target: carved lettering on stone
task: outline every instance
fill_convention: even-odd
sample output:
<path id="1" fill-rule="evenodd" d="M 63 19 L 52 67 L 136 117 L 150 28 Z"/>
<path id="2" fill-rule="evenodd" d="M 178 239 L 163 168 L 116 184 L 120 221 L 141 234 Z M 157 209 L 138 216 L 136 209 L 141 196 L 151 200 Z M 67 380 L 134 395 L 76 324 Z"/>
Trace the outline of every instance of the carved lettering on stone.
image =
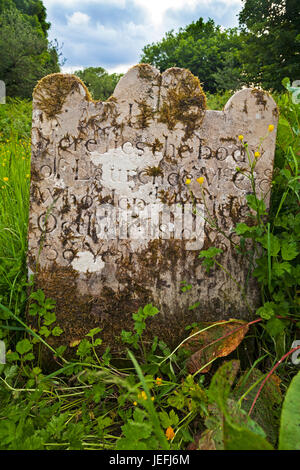
<path id="1" fill-rule="evenodd" d="M 277 126 L 278 114 L 275 102 L 267 93 L 256 89 L 244 89 L 236 93 L 226 104 L 224 111 L 206 110 L 206 99 L 199 82 L 187 69 L 172 68 L 163 73 L 148 65 L 139 65 L 130 69 L 119 82 L 112 97 L 105 102 L 94 102 L 82 82 L 74 75 L 52 74 L 40 81 L 34 92 L 32 142 L 32 168 L 28 263 L 30 270 L 36 274 L 36 284 L 57 301 L 57 317 L 68 338 L 82 337 L 91 328 L 103 320 L 107 339 L 116 337 L 137 308 L 151 302 L 159 308 L 160 314 L 153 322 L 153 327 L 167 339 L 175 338 L 192 319 L 215 320 L 233 317 L 246 318 L 249 314 L 237 285 L 220 269 L 207 274 L 197 256 L 199 251 L 215 245 L 223 248 L 221 262 L 246 292 L 251 305 L 257 304 L 258 292 L 253 280 L 247 283 L 249 266 L 233 249 L 228 238 L 235 239 L 233 229 L 236 223 L 246 221 L 248 213 L 245 196 L 252 191 L 249 180 L 236 168 L 246 168 L 249 161 L 238 136 L 243 134 L 252 158 L 270 124 Z M 264 195 L 267 208 L 269 203 L 276 132 L 268 134 L 260 149 L 261 156 L 256 165 L 256 192 Z M 183 280 L 194 286 L 188 293 L 180 292 Z M 210 220 L 216 220 L 223 234 L 211 227 Z M 187 307 L 198 301 L 200 306 L 192 312 Z M 205 178 L 202 186 L 196 180 L 201 176 Z"/>

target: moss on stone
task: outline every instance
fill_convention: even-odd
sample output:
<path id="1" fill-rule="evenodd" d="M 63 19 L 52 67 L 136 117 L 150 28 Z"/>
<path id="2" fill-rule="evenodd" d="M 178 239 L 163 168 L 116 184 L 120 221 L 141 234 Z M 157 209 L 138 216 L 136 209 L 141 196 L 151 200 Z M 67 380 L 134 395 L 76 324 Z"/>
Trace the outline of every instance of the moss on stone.
<path id="1" fill-rule="evenodd" d="M 185 133 L 184 140 L 186 140 L 191 137 L 195 128 L 200 126 L 204 117 L 206 109 L 206 96 L 202 89 L 199 79 L 193 75 L 190 71 L 186 70 L 183 78 L 183 69 L 175 68 L 168 69 L 168 74 L 173 74 L 175 79 L 176 85 L 170 86 L 167 91 L 167 95 L 160 108 L 158 121 L 166 124 L 169 130 L 174 130 L 177 123 L 183 124 Z"/>
<path id="2" fill-rule="evenodd" d="M 80 92 L 80 85 L 85 91 L 85 98 L 89 101 L 93 101 L 87 88 L 79 78 L 71 74 L 54 73 L 46 76 L 39 81 L 36 86 L 33 93 L 34 100 L 36 101 L 38 108 L 44 112 L 49 119 L 53 118 L 60 113 L 68 95 L 73 91 Z"/>

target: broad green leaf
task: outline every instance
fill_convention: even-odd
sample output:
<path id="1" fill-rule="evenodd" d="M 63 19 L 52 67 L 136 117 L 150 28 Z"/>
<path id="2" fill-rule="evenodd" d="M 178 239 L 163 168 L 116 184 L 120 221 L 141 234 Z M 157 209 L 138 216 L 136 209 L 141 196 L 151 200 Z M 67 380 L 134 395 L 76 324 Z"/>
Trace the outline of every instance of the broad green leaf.
<path id="1" fill-rule="evenodd" d="M 20 341 L 19 341 L 16 346 L 16 351 L 20 354 L 22 355 L 25 354 L 30 351 L 33 347 L 33 346 L 28 339 L 24 339 Z"/>
<path id="2" fill-rule="evenodd" d="M 280 242 L 278 238 L 271 233 L 269 234 L 269 238 L 268 240 L 268 235 L 266 234 L 262 237 L 258 238 L 258 240 L 266 250 L 270 249 L 270 255 L 273 256 L 277 256 L 280 250 Z"/>
<path id="3" fill-rule="evenodd" d="M 281 251 L 282 257 L 283 259 L 288 261 L 293 259 L 296 258 L 299 252 L 298 248 L 297 247 L 297 243 L 295 242 L 289 242 L 285 240 L 284 240 L 281 245 Z"/>
<path id="4" fill-rule="evenodd" d="M 282 409 L 279 439 L 279 450 L 300 450 L 300 372 L 299 371 L 295 377 L 292 380 L 286 394 Z"/>
<path id="5" fill-rule="evenodd" d="M 258 434 L 257 434 L 246 428 L 242 428 L 234 426 L 225 419 L 224 426 L 224 446 L 225 450 L 273 450 L 272 446 L 265 438 Z"/>

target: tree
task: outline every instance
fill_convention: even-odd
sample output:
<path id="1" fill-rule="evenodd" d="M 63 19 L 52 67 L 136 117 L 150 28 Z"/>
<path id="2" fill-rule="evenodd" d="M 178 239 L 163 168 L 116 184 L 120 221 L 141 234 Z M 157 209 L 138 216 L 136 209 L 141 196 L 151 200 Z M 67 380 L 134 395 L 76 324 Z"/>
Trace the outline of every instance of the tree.
<path id="1" fill-rule="evenodd" d="M 57 52 L 54 47 L 49 46 L 48 41 L 44 34 L 41 30 L 33 28 L 31 23 L 27 17 L 14 7 L 8 9 L 4 9 L 0 15 L 0 78 L 5 81 L 8 96 L 17 96 L 23 98 L 31 98 L 33 88 L 38 80 L 44 76 L 50 73 L 59 71 L 58 58 Z"/>
<path id="2" fill-rule="evenodd" d="M 281 83 L 283 78 L 287 76 L 294 80 L 300 79 L 300 5 L 299 0 L 243 0 L 243 8 L 240 13 L 239 18 L 240 26 L 243 32 L 245 45 L 243 53 L 243 70 L 246 82 L 261 86 L 266 89 L 281 91 L 282 87 Z"/>
<path id="3" fill-rule="evenodd" d="M 0 0 L 0 15 L 4 11 L 15 7 L 20 12 L 27 17 L 33 27 L 42 31 L 46 38 L 50 27 L 50 23 L 46 21 L 46 15 L 47 17 L 46 9 L 41 0 Z"/>
<path id="4" fill-rule="evenodd" d="M 168 32 L 160 42 L 150 44 L 144 47 L 141 62 L 146 62 L 151 64 L 163 71 L 170 67 L 174 66 L 188 68 L 194 75 L 198 76 L 203 85 L 205 91 L 213 92 L 229 89 L 235 89 L 239 87 L 242 79 L 241 74 L 241 67 L 240 52 L 242 49 L 242 44 L 239 33 L 236 28 L 224 30 L 219 26 L 215 26 L 214 20 L 210 19 L 205 23 L 201 17 L 198 21 L 192 23 L 184 28 L 180 28 L 178 34 L 173 31 Z"/>
<path id="5" fill-rule="evenodd" d="M 116 85 L 121 78 L 122 74 L 109 74 L 106 70 L 101 67 L 90 67 L 85 69 L 82 71 L 75 71 L 75 75 L 77 75 L 85 84 L 88 88 L 94 99 L 103 101 L 109 98 L 113 93 Z"/>

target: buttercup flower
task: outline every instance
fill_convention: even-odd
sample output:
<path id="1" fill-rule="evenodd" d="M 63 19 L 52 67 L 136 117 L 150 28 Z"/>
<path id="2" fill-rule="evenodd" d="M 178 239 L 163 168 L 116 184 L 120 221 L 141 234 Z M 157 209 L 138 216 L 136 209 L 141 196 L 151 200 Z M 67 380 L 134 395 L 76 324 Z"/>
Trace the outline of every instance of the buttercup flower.
<path id="1" fill-rule="evenodd" d="M 204 182 L 204 177 L 199 177 L 198 179 L 197 177 L 197 181 L 201 186 Z"/>
<path id="2" fill-rule="evenodd" d="M 165 434 L 167 439 L 170 440 L 174 438 L 175 434 L 173 428 L 170 426 L 169 426 L 166 431 Z"/>
<path id="3" fill-rule="evenodd" d="M 3 177 L 3 181 L 6 182 L 10 179 L 7 177 Z"/>
<path id="4" fill-rule="evenodd" d="M 238 138 L 241 142 L 244 138 L 244 136 L 243 135 L 239 135 Z"/>
<path id="5" fill-rule="evenodd" d="M 259 158 L 260 156 L 260 152 L 256 151 L 254 155 L 256 157 L 254 158 Z"/>
<path id="6" fill-rule="evenodd" d="M 133 403 L 134 406 L 137 406 L 137 402 L 135 400 Z"/>
<path id="7" fill-rule="evenodd" d="M 268 131 L 271 132 L 274 130 L 274 124 L 273 126 L 272 124 L 268 126 Z"/>
<path id="8" fill-rule="evenodd" d="M 142 399 L 147 400 L 147 396 L 145 392 L 146 391 L 143 391 L 138 394 L 138 398 L 144 398 Z"/>
<path id="9" fill-rule="evenodd" d="M 191 183 L 191 179 L 186 179 L 185 184 L 189 185 Z"/>

